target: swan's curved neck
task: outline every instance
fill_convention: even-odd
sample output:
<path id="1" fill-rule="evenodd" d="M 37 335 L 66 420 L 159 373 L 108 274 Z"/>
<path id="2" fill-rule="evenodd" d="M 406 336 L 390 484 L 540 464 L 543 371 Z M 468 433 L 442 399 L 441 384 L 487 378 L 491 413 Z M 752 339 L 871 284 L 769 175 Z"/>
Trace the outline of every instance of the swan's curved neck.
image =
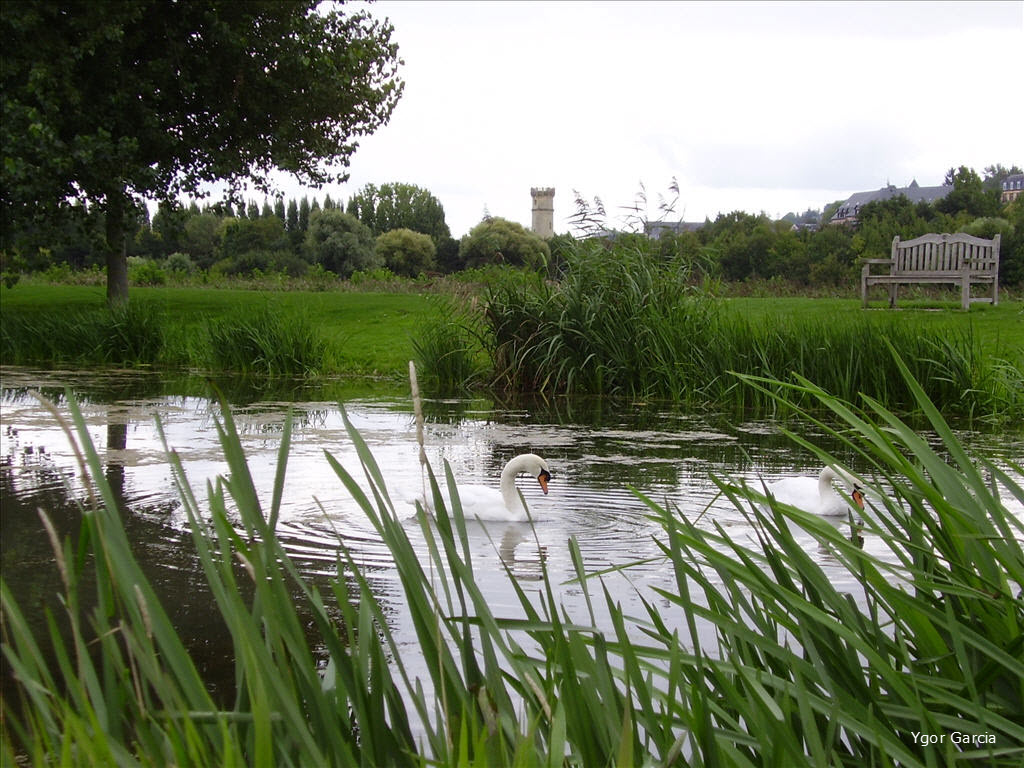
<path id="1" fill-rule="evenodd" d="M 522 503 L 514 481 L 520 473 L 527 471 L 525 466 L 529 459 L 525 456 L 517 456 L 508 462 L 502 472 L 500 482 L 500 489 L 506 508 L 512 511 L 518 511 L 522 509 Z"/>
<path id="2" fill-rule="evenodd" d="M 844 482 L 848 487 L 852 489 L 854 485 L 853 480 L 844 472 L 836 470 L 826 465 L 819 474 L 818 487 L 822 500 L 836 494 L 832 484 L 836 479 Z"/>
<path id="3" fill-rule="evenodd" d="M 832 486 L 832 482 L 839 477 L 835 471 L 830 467 L 825 466 L 819 474 L 818 483 L 818 489 L 820 498 L 825 499 L 835 494 Z"/>

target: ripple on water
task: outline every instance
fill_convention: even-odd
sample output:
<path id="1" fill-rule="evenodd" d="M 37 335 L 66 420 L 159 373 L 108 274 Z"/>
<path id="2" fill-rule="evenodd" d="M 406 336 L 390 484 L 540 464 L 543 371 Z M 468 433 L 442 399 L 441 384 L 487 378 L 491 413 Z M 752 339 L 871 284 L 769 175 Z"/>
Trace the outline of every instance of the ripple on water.
<path id="1" fill-rule="evenodd" d="M 747 479 L 751 483 L 789 473 L 817 473 L 807 453 L 797 450 L 774 423 L 710 424 L 702 416 L 617 412 L 601 423 L 543 423 L 531 409 L 503 411 L 452 401 L 426 428 L 426 451 L 440 478 L 446 460 L 460 482 L 497 485 L 502 465 L 517 452 L 534 451 L 547 457 L 554 475 L 549 496 L 524 477 L 520 483 L 536 525 L 468 522 L 467 536 L 477 581 L 490 603 L 513 615 L 519 600 L 507 583 L 506 572 L 529 587 L 547 571 L 561 598 L 573 603 L 580 594 L 567 542 L 576 539 L 587 573 L 600 574 L 615 599 L 636 608 L 636 588 L 648 586 L 675 589 L 658 544 L 665 536 L 654 512 L 629 489 L 636 488 L 670 512 L 744 545 L 757 545 L 748 519 L 719 493 L 712 477 Z M 330 467 L 327 450 L 365 487 L 364 477 L 338 408 L 333 402 L 255 403 L 232 409 L 260 498 L 270 504 L 285 413 L 295 416 L 279 525 L 282 542 L 303 572 L 319 577 L 336 575 L 344 546 L 386 598 L 400 607 L 397 577 L 390 552 Z M 205 496 L 205 484 L 228 472 L 215 427 L 220 408 L 216 401 L 190 396 L 106 397 L 82 402 L 88 432 L 130 512 L 167 528 L 160 547 L 188 546 L 186 519 L 153 417 L 159 414 L 170 448 L 178 454 L 195 494 Z M 14 492 L 27 498 L 69 487 L 75 499 L 85 495 L 73 449 L 52 416 L 24 392 L 46 386 L 51 392 L 83 380 L 64 373 L 12 373 L 5 368 L 0 456 Z M 348 402 L 345 409 L 380 465 L 410 540 L 425 567 L 429 567 L 427 539 L 404 500 L 419 494 L 423 486 L 411 410 L 407 403 L 369 400 Z M 837 579 L 847 578 L 833 553 L 821 548 L 808 533 L 797 537 L 811 557 Z M 960 434 L 989 455 L 1020 456 L 1021 442 Z M 614 570 L 630 563 L 639 563 L 624 574 Z"/>

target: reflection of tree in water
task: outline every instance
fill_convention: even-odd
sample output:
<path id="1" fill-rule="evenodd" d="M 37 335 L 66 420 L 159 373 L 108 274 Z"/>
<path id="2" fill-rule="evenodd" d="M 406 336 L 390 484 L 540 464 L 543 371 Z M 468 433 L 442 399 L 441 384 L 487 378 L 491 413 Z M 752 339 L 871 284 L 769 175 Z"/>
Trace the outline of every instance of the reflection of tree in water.
<path id="1" fill-rule="evenodd" d="M 59 407 L 66 406 L 66 392 L 69 387 L 74 391 L 77 402 L 82 406 L 144 401 L 157 399 L 181 403 L 193 399 L 208 400 L 214 409 L 221 399 L 236 407 L 256 406 L 266 408 L 273 402 L 279 409 L 280 403 L 339 403 L 361 398 L 393 395 L 397 398 L 407 396 L 407 389 L 384 382 L 367 383 L 359 380 L 313 379 L 284 377 L 206 376 L 185 373 L 142 371 L 38 371 L 30 369 L 5 370 L 2 392 L 2 402 L 17 403 L 35 399 L 33 393 L 38 393 Z"/>
<path id="2" fill-rule="evenodd" d="M 230 706 L 235 694 L 234 645 L 196 555 L 191 533 L 169 523 L 180 504 L 174 493 L 157 494 L 164 501 L 148 502 L 152 489 L 146 489 L 144 498 L 134 497 L 126 483 L 124 453 L 128 448 L 128 425 L 123 411 L 110 410 L 106 433 L 107 462 L 103 472 L 111 488 L 134 555 L 217 703 Z M 43 653 L 54 659 L 45 617 L 49 611 L 70 642 L 61 595 L 64 589 L 50 540 L 37 510 L 44 510 L 61 542 L 70 540 L 73 552 L 78 546 L 82 518 L 90 504 L 88 491 L 76 481 L 76 470 L 56 465 L 35 446 L 30 450 L 12 440 L 8 453 L 0 464 L 0 572 L 32 629 Z M 79 585 L 82 609 L 86 614 L 96 608 L 93 558 L 85 559 Z M 251 601 L 253 585 L 244 568 L 236 562 L 236 582 L 244 600 Z M 5 701 L 16 702 L 17 696 L 10 668 L 4 664 L 3 693 Z M 99 648 L 87 638 L 88 648 Z M 81 626 L 92 626 L 85 619 Z"/>
<path id="3" fill-rule="evenodd" d="M 123 452 L 127 446 L 127 438 L 128 424 L 110 421 L 107 426 L 107 452 L 108 460 L 105 473 L 109 484 L 120 504 L 124 505 L 125 468 L 121 460 L 115 460 L 113 452 L 118 451 Z"/>

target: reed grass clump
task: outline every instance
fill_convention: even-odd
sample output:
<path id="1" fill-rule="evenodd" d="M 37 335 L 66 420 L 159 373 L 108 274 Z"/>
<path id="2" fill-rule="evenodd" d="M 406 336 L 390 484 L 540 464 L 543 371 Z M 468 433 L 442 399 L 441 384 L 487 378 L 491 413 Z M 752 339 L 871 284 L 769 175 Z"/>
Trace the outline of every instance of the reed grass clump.
<path id="1" fill-rule="evenodd" d="M 749 521 L 754 536 L 741 538 L 645 499 L 664 532 L 660 542 L 674 586 L 642 595 L 645 615 L 625 617 L 599 582 L 607 574 L 588 574 L 574 539 L 565 546 L 578 574 L 570 606 L 546 572 L 530 594 L 508 573 L 523 614 L 515 619 L 498 616 L 478 585 L 451 469 L 440 480 L 425 466 L 437 516 L 409 522 L 396 516 L 383 471 L 346 415 L 345 422 L 360 464 L 353 473 L 328 453 L 328 461 L 391 553 L 430 680 L 413 680 L 368 574 L 344 549 L 327 596 L 303 577 L 276 536 L 290 444 L 290 421 L 283 431 L 271 500 L 259 498 L 229 410 L 217 425 L 229 473 L 210 484 L 201 504 L 173 451 L 168 453 L 203 573 L 234 642 L 237 691 L 227 704 L 215 701 L 133 555 L 113 493 L 74 398 L 68 397 L 74 443 L 89 482 L 79 541 L 51 539 L 64 582 L 63 611 L 49 615 L 49 638 L 34 637 L 16 598 L 1 581 L 4 659 L 16 682 L 18 701 L 3 701 L 4 764 L 282 765 L 615 766 L 1019 766 L 1024 758 L 1024 524 L 1003 499 L 1024 503 L 1020 464 L 1003 466 L 969 456 L 907 368 L 896 363 L 942 445 L 939 450 L 876 400 L 858 410 L 806 382 L 790 385 L 754 378 L 745 383 L 770 397 L 811 396 L 843 424 L 837 436 L 860 455 L 871 506 L 859 532 L 874 539 L 870 548 L 822 519 L 775 503 L 758 489 L 720 478 L 720 487 Z M 805 550 L 793 530 L 808 531 L 856 587 L 847 594 Z M 605 600 L 613 627 L 598 627 L 593 605 Z M 408 525 L 419 525 L 428 551 L 415 550 Z M 440 481 L 454 492 L 453 509 L 445 509 Z M 793 435 L 828 464 L 836 460 Z"/>
<path id="2" fill-rule="evenodd" d="M 718 303 L 689 284 L 689 270 L 679 264 L 661 262 L 645 238 L 631 238 L 610 249 L 600 241 L 583 241 L 565 253 L 565 271 L 557 283 L 530 276 L 505 281 L 488 289 L 485 314 L 493 344 L 491 350 L 497 385 L 512 391 L 682 397 L 699 361 L 698 347 L 717 317 Z"/>
<path id="3" fill-rule="evenodd" d="M 308 376 L 323 371 L 328 348 L 326 342 L 307 318 L 300 314 L 275 312 L 269 307 L 239 311 L 207 323 L 205 349 L 208 356 L 207 367 L 213 370 L 235 372 L 243 375 L 276 376 Z"/>
<path id="4" fill-rule="evenodd" d="M 115 365 L 120 366 L 149 365 L 159 361 L 164 351 L 166 318 L 162 312 L 151 304 L 129 301 L 109 307 L 99 307 L 66 313 L 35 312 L 10 316 L 0 314 L 0 356 L 6 363 L 15 364 L 42 361 L 88 365 Z"/>
<path id="5" fill-rule="evenodd" d="M 455 304 L 453 300 L 440 300 L 434 314 L 418 328 L 412 342 L 415 362 L 419 370 L 425 372 L 423 384 L 426 390 L 432 393 L 445 395 L 464 394 L 485 383 L 487 374 L 486 357 L 481 339 L 482 332 L 480 319 L 472 306 L 466 307 Z"/>
<path id="6" fill-rule="evenodd" d="M 52 363 L 88 366 L 186 366 L 213 372 L 225 372 L 273 377 L 315 374 L 323 370 L 328 349 L 327 343 L 305 315 L 296 312 L 276 313 L 269 307 L 240 310 L 197 326 L 171 317 L 165 307 L 153 302 L 131 301 L 121 304 L 78 310 L 66 313 L 26 312 L 0 315 L 0 354 L 6 364 Z"/>
<path id="7" fill-rule="evenodd" d="M 880 399 L 896 409 L 914 408 L 914 398 L 884 348 L 891 343 L 929 395 L 947 412 L 978 418 L 1010 420 L 1024 416 L 1024 369 L 1021 359 L 1002 359 L 984 353 L 981 342 L 969 330 L 951 333 L 924 327 L 906 316 L 882 319 L 866 314 L 823 321 L 778 317 L 756 323 L 725 309 L 719 301 L 694 284 L 685 265 L 661 259 L 646 239 L 624 238 L 611 244 L 585 240 L 567 253 L 565 272 L 557 283 L 534 276 L 505 281 L 489 288 L 485 313 L 496 385 L 509 391 L 551 394 L 602 394 L 638 398 L 665 398 L 696 406 L 778 413 L 781 403 L 739 383 L 734 374 L 757 375 L 791 383 L 799 375 L 851 401 L 863 394 Z"/>
<path id="8" fill-rule="evenodd" d="M 710 403 L 737 404 L 764 412 L 777 412 L 782 403 L 760 391 L 738 385 L 733 373 L 765 377 L 791 383 L 798 377 L 816 382 L 821 388 L 852 401 L 866 395 L 900 411 L 916 408 L 916 399 L 887 348 L 892 346 L 934 403 L 939 403 L 946 413 L 972 418 L 1010 420 L 1024 414 L 1024 368 L 1018 363 L 988 356 L 969 328 L 953 333 L 924 329 L 905 318 L 857 318 L 831 322 L 817 320 L 779 321 L 756 326 L 742 317 L 722 316 L 700 352 L 703 368 L 696 394 Z M 809 402 L 809 396 L 792 393 L 788 401 Z"/>

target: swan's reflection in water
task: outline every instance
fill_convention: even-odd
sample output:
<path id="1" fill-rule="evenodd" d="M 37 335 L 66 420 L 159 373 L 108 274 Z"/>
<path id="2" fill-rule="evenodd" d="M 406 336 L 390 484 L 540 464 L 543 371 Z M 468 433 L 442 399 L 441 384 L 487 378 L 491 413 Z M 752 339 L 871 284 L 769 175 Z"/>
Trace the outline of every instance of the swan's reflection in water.
<path id="1" fill-rule="evenodd" d="M 506 524 L 498 546 L 498 555 L 502 563 L 513 577 L 520 581 L 542 581 L 547 556 L 547 547 L 541 544 L 532 535 L 530 525 L 519 523 Z"/>

